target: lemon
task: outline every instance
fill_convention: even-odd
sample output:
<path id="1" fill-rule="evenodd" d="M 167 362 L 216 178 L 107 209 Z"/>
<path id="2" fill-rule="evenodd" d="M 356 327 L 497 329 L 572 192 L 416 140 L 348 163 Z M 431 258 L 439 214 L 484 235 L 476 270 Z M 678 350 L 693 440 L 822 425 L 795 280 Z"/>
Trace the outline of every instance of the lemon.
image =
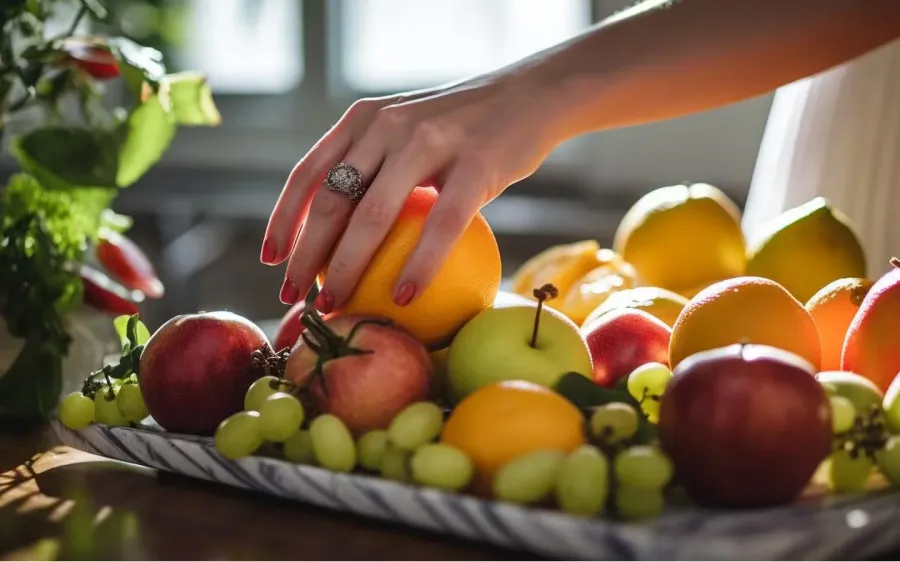
<path id="1" fill-rule="evenodd" d="M 787 210 L 773 220 L 764 229 L 760 238 L 751 245 L 746 274 L 770 279 L 782 285 L 798 300 L 805 303 L 821 289 L 833 281 L 844 278 L 864 278 L 866 274 L 866 258 L 857 233 L 849 218 L 836 208 L 825 198 L 817 197 L 800 206 Z"/>
<path id="2" fill-rule="evenodd" d="M 656 189 L 639 199 L 625 215 L 616 232 L 613 248 L 627 262 L 633 265 L 644 284 L 670 290 L 689 298 L 714 282 L 742 275 L 746 265 L 746 247 L 740 224 L 740 209 L 722 191 L 712 185 L 699 183 L 690 185 L 674 185 Z"/>

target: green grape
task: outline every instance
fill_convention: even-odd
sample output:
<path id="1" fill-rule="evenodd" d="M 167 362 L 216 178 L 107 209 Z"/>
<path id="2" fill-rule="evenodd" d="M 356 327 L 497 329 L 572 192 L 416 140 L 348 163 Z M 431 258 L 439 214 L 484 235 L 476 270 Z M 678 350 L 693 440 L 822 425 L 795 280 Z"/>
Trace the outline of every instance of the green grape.
<path id="1" fill-rule="evenodd" d="M 590 426 L 592 435 L 606 443 L 616 443 L 631 438 L 637 431 L 639 419 L 636 411 L 631 405 L 621 402 L 613 402 L 598 407 L 593 413 L 590 420 Z"/>
<path id="2" fill-rule="evenodd" d="M 651 490 L 661 490 L 669 481 L 673 470 L 671 462 L 656 446 L 639 445 L 630 447 L 622 451 L 615 457 L 613 465 L 617 483 L 628 487 Z"/>
<path id="3" fill-rule="evenodd" d="M 255 381 L 249 388 L 245 396 L 244 403 L 244 409 L 247 411 L 259 411 L 264 400 L 271 395 L 280 390 L 279 379 L 273 376 L 264 376 Z"/>
<path id="4" fill-rule="evenodd" d="M 289 461 L 300 464 L 312 465 L 316 464 L 316 460 L 309 431 L 303 430 L 296 430 L 292 435 L 285 440 L 283 444 L 284 456 Z"/>
<path id="5" fill-rule="evenodd" d="M 894 486 L 900 486 L 900 436 L 890 436 L 883 449 L 876 454 L 877 465 L 887 480 Z"/>
<path id="6" fill-rule="evenodd" d="M 314 454 L 319 465 L 330 470 L 338 472 L 349 472 L 356 466 L 356 449 L 354 441 L 346 425 L 336 416 L 329 414 L 324 414 L 313 420 L 309 428 Z"/>
<path id="7" fill-rule="evenodd" d="M 648 396 L 640 405 L 642 411 L 650 423 L 657 424 L 659 419 L 660 407 L 660 401 Z"/>
<path id="8" fill-rule="evenodd" d="M 388 435 L 386 430 L 372 430 L 362 435 L 357 442 L 357 447 L 359 459 L 359 463 L 364 469 L 375 472 L 379 471 L 381 466 L 382 460 L 388 447 Z"/>
<path id="9" fill-rule="evenodd" d="M 443 410 L 435 404 L 430 402 L 417 402 L 406 407 L 393 419 L 387 431 L 391 444 L 397 448 L 413 451 L 437 438 L 440 434 L 443 427 Z"/>
<path id="10" fill-rule="evenodd" d="M 568 455 L 563 461 L 560 466 L 555 489 L 555 498 L 559 508 L 570 514 L 582 516 L 592 516 L 601 512 L 606 502 L 609 491 L 609 463 L 606 456 L 596 447 L 589 445 L 583 445 Z"/>
<path id="11" fill-rule="evenodd" d="M 853 427 L 856 416 L 856 408 L 850 400 L 842 396 L 830 396 L 830 402 L 831 406 L 833 433 L 838 434 L 849 431 Z"/>
<path id="12" fill-rule="evenodd" d="M 431 443 L 423 446 L 416 450 L 411 459 L 410 464 L 411 474 L 413 481 L 421 485 L 451 491 L 458 491 L 467 487 L 472 480 L 474 469 L 471 459 L 464 453 L 455 447 L 445 444 Z"/>
<path id="13" fill-rule="evenodd" d="M 217 451 L 226 458 L 234 460 L 252 455 L 263 443 L 260 431 L 260 413 L 253 411 L 243 411 L 232 415 L 221 422 L 215 431 L 214 444 Z"/>
<path id="14" fill-rule="evenodd" d="M 275 392 L 264 399 L 259 409 L 260 419 L 260 432 L 264 440 L 272 442 L 282 442 L 296 432 L 304 421 L 305 414 L 301 403 L 292 395 L 285 392 Z"/>
<path id="15" fill-rule="evenodd" d="M 59 419 L 62 424 L 67 427 L 74 430 L 79 430 L 85 428 L 94 420 L 95 410 L 95 402 L 80 392 L 72 392 L 61 401 L 59 409 Z"/>
<path id="16" fill-rule="evenodd" d="M 637 488 L 628 486 L 618 486 L 615 495 L 615 506 L 618 514 L 623 520 L 636 521 L 656 517 L 662 514 L 664 506 L 664 498 L 660 489 Z"/>
<path id="17" fill-rule="evenodd" d="M 492 485 L 494 497 L 501 501 L 525 504 L 533 504 L 541 501 L 550 495 L 556 482 L 558 472 L 564 458 L 564 453 L 553 450 L 540 450 L 517 457 L 506 463 L 495 473 Z"/>
<path id="18" fill-rule="evenodd" d="M 882 409 L 884 413 L 884 419 L 889 429 L 893 432 L 900 433 L 900 373 L 898 373 L 888 388 L 884 395 L 882 403 Z"/>
<path id="19" fill-rule="evenodd" d="M 829 458 L 829 463 L 827 475 L 827 486 L 834 493 L 857 493 L 865 491 L 873 463 L 871 459 L 863 453 L 859 453 L 855 459 L 847 450 L 840 450 L 833 453 Z"/>
<path id="20" fill-rule="evenodd" d="M 673 376 L 671 370 L 663 364 L 656 362 L 652 362 L 643 365 L 635 369 L 628 377 L 626 386 L 629 393 L 638 401 L 642 400 L 646 396 L 654 396 L 661 397 Z"/>
<path id="21" fill-rule="evenodd" d="M 407 482 L 411 481 L 411 471 L 409 463 L 411 453 L 402 449 L 388 448 L 385 452 L 383 456 L 380 468 L 380 474 L 383 478 L 399 482 Z"/>
<path id="22" fill-rule="evenodd" d="M 126 419 L 135 423 L 139 422 L 146 418 L 149 414 L 140 390 L 139 386 L 135 384 L 125 384 L 120 388 L 117 398 L 118 407 Z"/>
<path id="23" fill-rule="evenodd" d="M 96 392 L 94 400 L 95 410 L 95 418 L 98 423 L 114 426 L 123 426 L 128 425 L 129 421 L 120 410 L 117 402 L 115 393 L 110 391 L 109 386 L 104 386 Z"/>

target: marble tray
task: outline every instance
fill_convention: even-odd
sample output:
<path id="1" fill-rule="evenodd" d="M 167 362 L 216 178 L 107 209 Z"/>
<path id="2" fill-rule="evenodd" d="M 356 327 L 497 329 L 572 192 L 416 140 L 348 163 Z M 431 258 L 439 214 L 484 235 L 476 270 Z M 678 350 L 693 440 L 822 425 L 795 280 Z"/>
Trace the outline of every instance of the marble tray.
<path id="1" fill-rule="evenodd" d="M 897 522 L 900 518 L 900 493 L 874 492 L 857 496 L 828 497 L 812 496 L 792 506 L 752 511 L 714 511 L 688 507 L 671 507 L 662 517 L 645 524 L 629 524 L 600 519 L 575 518 L 559 512 L 523 507 L 405 485 L 359 474 L 342 474 L 262 456 L 230 461 L 217 454 L 210 438 L 167 433 L 149 428 L 112 427 L 96 424 L 76 433 L 53 421 L 53 431 L 65 445 L 109 458 L 289 499 L 476 541 L 491 543 L 556 559 L 665 560 L 839 560 L 868 559 L 900 550 Z"/>

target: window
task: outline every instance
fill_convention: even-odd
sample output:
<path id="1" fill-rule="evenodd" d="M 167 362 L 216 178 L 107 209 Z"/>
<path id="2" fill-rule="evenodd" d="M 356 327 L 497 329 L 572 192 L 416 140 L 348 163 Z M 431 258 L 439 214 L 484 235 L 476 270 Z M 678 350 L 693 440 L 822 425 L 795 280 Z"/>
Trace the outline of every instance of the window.
<path id="1" fill-rule="evenodd" d="M 344 0 L 340 4 L 338 19 L 340 77 L 345 85 L 357 92 L 392 92 L 434 85 L 494 69 L 564 40 L 585 29 L 591 22 L 590 2 L 583 0 Z"/>
<path id="2" fill-rule="evenodd" d="M 176 53 L 175 66 L 179 68 L 202 69 L 214 91 L 221 94 L 280 94 L 294 90 L 300 83 L 303 73 L 302 38 L 302 2 L 298 0 L 191 0 L 186 4 L 187 30 L 183 43 Z"/>

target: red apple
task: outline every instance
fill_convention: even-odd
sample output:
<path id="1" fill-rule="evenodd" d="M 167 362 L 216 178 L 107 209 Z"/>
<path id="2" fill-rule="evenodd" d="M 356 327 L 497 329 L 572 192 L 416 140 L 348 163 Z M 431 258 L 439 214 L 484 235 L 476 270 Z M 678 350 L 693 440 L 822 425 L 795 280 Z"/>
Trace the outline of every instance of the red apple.
<path id="1" fill-rule="evenodd" d="M 274 350 L 280 351 L 286 348 L 293 348 L 297 342 L 303 329 L 301 318 L 305 305 L 305 301 L 300 301 L 295 304 L 286 312 L 281 321 L 274 342 Z"/>
<path id="2" fill-rule="evenodd" d="M 766 345 L 737 344 L 693 354 L 679 363 L 661 401 L 658 429 L 662 448 L 671 459 L 678 479 L 695 502 L 706 507 L 748 508 L 778 505 L 793 502 L 806 487 L 817 468 L 830 452 L 832 433 L 830 404 L 826 392 L 815 377 L 815 368 L 798 355 Z"/>
<path id="3" fill-rule="evenodd" d="M 334 314 L 322 320 L 315 312 L 304 320 L 307 329 L 286 361 L 285 377 L 306 390 L 308 401 L 316 414 L 329 413 L 338 417 L 356 434 L 375 429 L 385 429 L 401 410 L 411 403 L 428 399 L 432 364 L 426 348 L 408 332 L 386 320 L 368 317 Z M 317 373 L 317 367 L 321 362 L 321 371 Z"/>
<path id="4" fill-rule="evenodd" d="M 593 379 L 596 384 L 606 387 L 612 387 L 621 379 L 628 376 L 633 370 L 642 365 L 653 362 L 668 365 L 668 350 L 671 330 L 668 325 L 645 311 L 637 309 L 616 309 L 602 315 L 582 328 L 581 332 L 587 343 L 593 364 Z"/>
<path id="5" fill-rule="evenodd" d="M 254 353 L 259 351 L 267 357 L 274 354 L 265 335 L 259 327 L 247 319 L 234 313 L 221 311 L 177 316 L 164 323 L 149 339 L 141 356 L 139 371 L 139 383 L 149 414 L 167 431 L 195 434 L 212 434 L 222 420 L 243 409 L 244 396 L 252 383 L 265 374 Z"/>

